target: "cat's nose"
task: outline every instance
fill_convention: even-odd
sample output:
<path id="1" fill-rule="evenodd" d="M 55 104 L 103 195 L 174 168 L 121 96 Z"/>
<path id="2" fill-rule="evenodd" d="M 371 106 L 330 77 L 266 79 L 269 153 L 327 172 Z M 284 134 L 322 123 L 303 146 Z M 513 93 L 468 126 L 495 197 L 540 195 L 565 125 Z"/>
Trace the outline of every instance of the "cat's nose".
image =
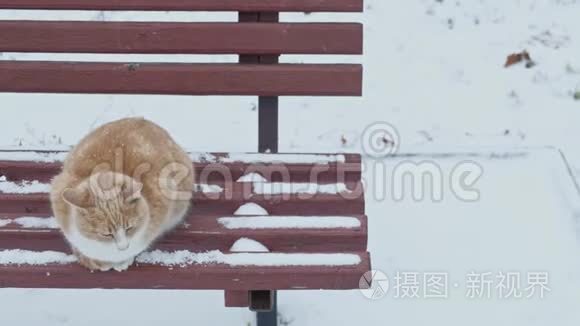
<path id="1" fill-rule="evenodd" d="M 121 242 L 117 242 L 116 244 L 118 249 L 122 251 L 127 250 L 129 246 L 129 242 L 125 240 L 126 241 Z"/>
<path id="2" fill-rule="evenodd" d="M 129 242 L 124 231 L 118 231 L 115 237 L 116 245 L 119 250 L 123 251 L 129 248 Z"/>

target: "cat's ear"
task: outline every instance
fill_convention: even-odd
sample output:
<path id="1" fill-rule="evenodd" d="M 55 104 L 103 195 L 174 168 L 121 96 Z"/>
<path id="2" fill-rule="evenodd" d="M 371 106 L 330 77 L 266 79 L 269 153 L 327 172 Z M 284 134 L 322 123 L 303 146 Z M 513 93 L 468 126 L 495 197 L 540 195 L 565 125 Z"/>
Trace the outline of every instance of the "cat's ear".
<path id="1" fill-rule="evenodd" d="M 77 208 L 85 210 L 90 207 L 94 206 L 94 202 L 90 193 L 87 188 L 81 187 L 74 188 L 69 188 L 65 189 L 62 193 L 62 197 L 65 202 Z"/>
<path id="2" fill-rule="evenodd" d="M 133 203 L 142 198 L 142 193 L 141 193 L 143 186 L 143 184 L 135 180 L 131 180 L 123 185 L 122 191 L 123 193 L 123 197 L 125 201 L 125 203 Z"/>

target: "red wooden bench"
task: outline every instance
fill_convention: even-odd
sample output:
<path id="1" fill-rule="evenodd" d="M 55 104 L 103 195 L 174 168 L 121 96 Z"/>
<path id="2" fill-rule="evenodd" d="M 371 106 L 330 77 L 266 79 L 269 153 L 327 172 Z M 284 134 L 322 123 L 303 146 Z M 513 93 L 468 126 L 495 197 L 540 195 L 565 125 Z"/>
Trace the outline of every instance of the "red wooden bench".
<path id="1" fill-rule="evenodd" d="M 239 23 L 204 23 L 33 21 L 0 21 L 0 52 L 127 53 L 190 54 L 239 54 L 239 64 L 61 62 L 51 61 L 0 61 L 0 92 L 144 94 L 211 95 L 259 95 L 259 152 L 268 154 L 192 154 L 200 181 L 194 199 L 194 208 L 186 223 L 156 245 L 154 252 L 143 255 L 136 266 L 125 272 L 91 273 L 78 266 L 68 254 L 69 250 L 53 223 L 46 191 L 50 180 L 58 171 L 65 152 L 0 151 L 0 287 L 45 288 L 202 289 L 224 289 L 226 306 L 274 311 L 258 316 L 258 324 L 275 323 L 275 291 L 317 289 L 335 290 L 359 288 L 360 277 L 371 268 L 367 248 L 367 222 L 361 178 L 361 157 L 355 154 L 317 155 L 276 154 L 278 149 L 278 96 L 360 96 L 362 92 L 362 66 L 355 64 L 278 64 L 280 54 L 362 54 L 362 25 L 357 23 L 278 23 L 279 12 L 360 12 L 364 8 L 361 0 L 0 0 L 0 9 L 227 11 L 239 12 Z M 231 245 L 244 238 L 257 241 L 270 251 L 256 253 L 244 246 L 232 252 Z M 234 214 L 240 207 L 248 209 L 240 215 Z M 259 212 L 259 206 L 269 213 Z"/>

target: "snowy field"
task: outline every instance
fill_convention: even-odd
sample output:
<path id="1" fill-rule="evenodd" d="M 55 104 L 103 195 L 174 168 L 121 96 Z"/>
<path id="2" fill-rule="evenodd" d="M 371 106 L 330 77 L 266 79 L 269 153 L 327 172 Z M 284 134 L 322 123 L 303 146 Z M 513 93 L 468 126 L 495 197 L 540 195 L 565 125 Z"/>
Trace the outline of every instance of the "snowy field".
<path id="1" fill-rule="evenodd" d="M 448 298 L 425 298 L 421 288 L 419 298 L 400 298 L 393 286 L 383 299 L 369 300 L 358 291 L 334 292 L 280 292 L 279 311 L 284 325 L 494 325 L 577 325 L 580 321 L 580 248 L 578 239 L 580 212 L 580 198 L 573 174 L 580 180 L 580 150 L 573 139 L 579 139 L 580 93 L 580 0 L 471 1 L 467 0 L 366 0 L 365 14 L 282 14 L 283 21 L 362 21 L 365 25 L 365 55 L 361 57 L 327 57 L 283 56 L 284 62 L 361 62 L 365 65 L 364 98 L 282 98 L 281 103 L 280 151 L 287 152 L 365 152 L 365 129 L 382 120 L 395 127 L 400 141 L 397 155 L 380 162 L 365 154 L 368 214 L 370 219 L 369 247 L 374 268 L 388 275 L 393 284 L 397 272 L 423 276 L 432 272 L 448 275 Z M 257 100 L 250 97 L 211 97 L 0 94 L 0 148 L 67 148 L 94 127 L 117 118 L 142 115 L 167 128 L 184 147 L 198 151 L 255 151 L 257 147 Z M 253 315 L 243 309 L 223 309 L 223 293 L 208 291 L 64 291 L 0 289 L 0 325 L 117 325 L 124 321 L 148 326 L 170 321 L 174 325 L 253 325 Z M 396 168 L 405 162 L 435 162 L 444 179 L 441 201 L 413 200 L 409 195 L 399 201 L 389 189 Z M 45 19 L 198 21 L 235 20 L 232 14 L 142 13 L 55 13 L 42 14 Z M 524 289 L 527 276 L 538 271 L 549 275 L 549 289 L 543 298 L 503 298 L 498 295 L 498 274 L 510 272 L 521 275 Z M 162 56 L 43 55 L 0 53 L 1 60 L 69 59 L 96 60 L 234 61 L 236 57 Z M 474 161 L 483 171 L 474 187 L 480 198 L 472 201 L 460 200 L 448 181 L 456 166 Z M 492 273 L 491 298 L 474 298 L 469 295 L 469 274 Z M 503 68 L 507 55 L 527 49 L 536 65 L 527 69 L 524 64 Z M 31 11 L 0 11 L 0 19 L 22 19 L 39 16 Z M 387 186 L 381 197 L 376 192 Z"/>

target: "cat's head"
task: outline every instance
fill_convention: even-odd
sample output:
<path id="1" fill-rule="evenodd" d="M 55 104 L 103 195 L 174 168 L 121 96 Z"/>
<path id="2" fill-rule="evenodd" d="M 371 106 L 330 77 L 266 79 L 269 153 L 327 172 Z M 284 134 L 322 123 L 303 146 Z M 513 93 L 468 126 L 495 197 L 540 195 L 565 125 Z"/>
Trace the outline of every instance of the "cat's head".
<path id="1" fill-rule="evenodd" d="M 143 185 L 134 179 L 122 174 L 111 172 L 102 172 L 94 174 L 74 188 L 65 189 L 62 194 L 63 200 L 71 206 L 76 226 L 81 235 L 89 239 L 105 242 L 115 243 L 118 249 L 122 251 L 129 248 L 134 235 L 146 227 L 149 216 L 149 205 L 141 193 Z"/>

